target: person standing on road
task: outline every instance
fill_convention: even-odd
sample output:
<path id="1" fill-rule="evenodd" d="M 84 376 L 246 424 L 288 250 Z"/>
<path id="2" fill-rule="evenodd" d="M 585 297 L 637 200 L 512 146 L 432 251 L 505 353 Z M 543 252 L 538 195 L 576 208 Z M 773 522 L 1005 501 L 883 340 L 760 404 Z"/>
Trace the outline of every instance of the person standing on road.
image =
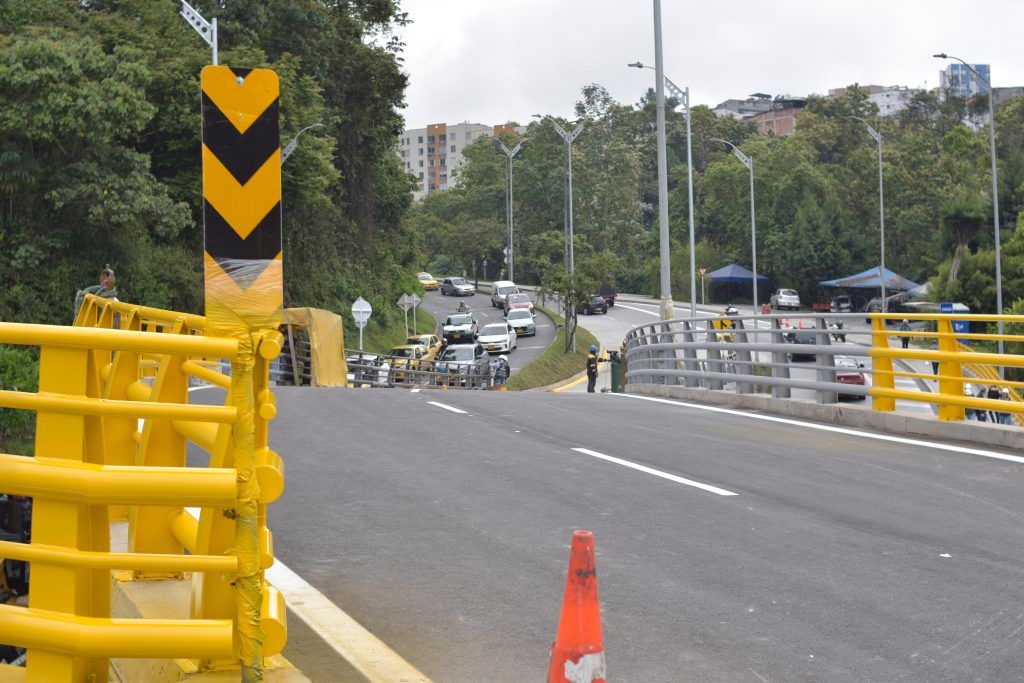
<path id="1" fill-rule="evenodd" d="M 597 354 L 598 350 L 597 346 L 592 344 L 589 348 L 589 352 L 586 363 L 586 369 L 588 381 L 587 393 L 595 393 L 599 362 L 604 362 L 604 359 L 600 359 Z"/>
<path id="2" fill-rule="evenodd" d="M 904 319 L 899 329 L 902 332 L 906 333 L 911 331 L 911 327 L 908 319 Z M 901 336 L 900 338 L 903 349 L 907 349 L 909 345 L 910 340 L 910 336 Z"/>
<path id="3" fill-rule="evenodd" d="M 988 421 L 988 411 L 982 407 L 975 410 L 975 419 L 982 422 Z M 977 398 L 987 398 L 987 388 L 980 384 L 978 390 L 974 397 Z"/>
<path id="4" fill-rule="evenodd" d="M 502 385 L 506 385 L 510 374 L 510 367 L 506 355 L 502 354 L 499 357 L 495 367 L 494 376 L 495 384 L 500 386 Z"/>
<path id="5" fill-rule="evenodd" d="M 998 423 L 1005 425 L 1012 425 L 1013 423 L 1011 412 L 1000 412 L 998 415 Z M 1002 387 L 1000 391 L 1000 400 L 1007 401 L 1011 401 L 1010 391 L 1008 387 Z"/>

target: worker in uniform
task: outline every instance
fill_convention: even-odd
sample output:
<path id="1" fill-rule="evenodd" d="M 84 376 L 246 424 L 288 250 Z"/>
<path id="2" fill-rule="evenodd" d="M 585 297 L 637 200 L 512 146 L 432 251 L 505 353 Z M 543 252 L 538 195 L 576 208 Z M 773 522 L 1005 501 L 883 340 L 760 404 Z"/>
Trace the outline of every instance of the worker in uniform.
<path id="1" fill-rule="evenodd" d="M 598 357 L 598 347 L 594 344 L 590 345 L 586 363 L 586 369 L 588 381 L 587 393 L 595 393 L 596 383 L 598 372 L 598 363 L 606 361 Z"/>

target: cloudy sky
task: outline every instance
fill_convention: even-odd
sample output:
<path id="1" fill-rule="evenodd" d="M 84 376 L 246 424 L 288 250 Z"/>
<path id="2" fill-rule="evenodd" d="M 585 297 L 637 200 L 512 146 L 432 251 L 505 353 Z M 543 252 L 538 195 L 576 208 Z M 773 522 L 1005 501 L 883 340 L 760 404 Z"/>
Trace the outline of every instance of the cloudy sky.
<path id="1" fill-rule="evenodd" d="M 665 74 L 681 87 L 690 86 L 693 104 L 714 104 L 729 97 L 743 98 L 752 93 L 806 95 L 853 83 L 935 87 L 943 64 L 930 55 L 943 51 L 976 63 L 991 63 L 995 86 L 1024 85 L 1024 0 L 700 0 L 662 0 Z M 600 82 L 617 100 L 633 104 L 654 81 L 654 71 L 625 68 L 628 62 L 654 63 L 652 0 L 401 0 L 413 23 L 399 33 L 406 45 L 403 55 L 410 81 L 404 113 L 408 128 L 425 127 L 428 123 L 472 121 L 491 125 L 511 120 L 527 122 L 533 113 L 569 115 L 583 85 Z"/>

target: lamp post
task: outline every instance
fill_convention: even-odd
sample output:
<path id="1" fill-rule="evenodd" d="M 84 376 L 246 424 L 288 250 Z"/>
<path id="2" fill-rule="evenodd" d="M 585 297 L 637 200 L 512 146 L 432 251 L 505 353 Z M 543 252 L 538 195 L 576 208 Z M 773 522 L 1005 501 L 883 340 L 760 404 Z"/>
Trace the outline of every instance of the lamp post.
<path id="1" fill-rule="evenodd" d="M 657 82 L 665 84 L 672 96 L 683 102 L 686 125 L 688 185 L 689 246 L 690 288 L 691 295 L 690 308 L 691 319 L 696 316 L 696 293 L 695 243 L 691 132 L 690 101 L 689 88 L 681 89 L 665 76 L 658 78 L 656 73 Z M 670 248 L 668 243 L 667 196 L 667 169 L 662 173 L 661 159 L 666 159 L 667 168 L 667 154 L 665 147 L 664 129 L 662 126 L 658 138 L 659 170 L 659 217 L 661 233 L 661 260 L 663 277 L 667 275 L 670 261 Z M 638 62 L 626 65 L 635 68 L 654 68 Z M 670 291 L 668 301 L 671 306 Z M 664 180 L 664 191 L 661 187 Z M 662 316 L 666 315 L 663 309 Z"/>
<path id="2" fill-rule="evenodd" d="M 550 123 L 565 143 L 566 151 L 568 210 L 568 233 L 567 237 L 568 249 L 567 272 L 571 275 L 574 271 L 574 244 L 573 205 L 572 164 L 571 146 L 573 142 L 585 128 L 585 123 L 580 123 L 571 132 L 566 130 L 561 126 L 549 115 L 534 114 L 534 116 Z"/>
<path id="3" fill-rule="evenodd" d="M 506 212 L 508 239 L 507 253 L 508 275 L 508 279 L 514 281 L 514 262 L 513 239 L 513 210 L 512 206 L 513 186 L 513 158 L 522 150 L 525 140 L 519 142 L 514 148 L 510 149 L 501 140 L 495 139 L 500 148 L 506 155 L 508 159 L 506 193 Z"/>
<path id="4" fill-rule="evenodd" d="M 943 53 L 939 53 L 932 56 L 941 59 L 950 59 L 961 63 L 975 75 L 986 87 L 988 91 L 988 103 L 990 119 L 990 149 L 992 173 L 992 186 L 994 225 L 997 305 L 997 315 L 1003 315 L 1002 294 L 1001 259 L 1000 218 L 998 192 L 998 180 L 997 159 L 994 132 L 995 128 L 994 111 L 994 90 L 990 79 L 986 79 L 973 67 L 961 58 Z M 999 336 L 998 347 L 999 354 L 1004 353 L 1003 332 L 1003 323 L 1001 318 L 997 323 Z M 1002 377 L 1003 369 L 1000 365 L 1000 372 Z"/>
<path id="5" fill-rule="evenodd" d="M 726 140 L 718 138 L 711 138 L 711 140 L 723 143 L 731 148 L 733 155 L 743 163 L 749 171 L 750 191 L 751 241 L 752 239 L 753 300 L 754 314 L 757 315 L 759 310 L 757 282 L 756 237 L 756 224 L 754 178 L 754 166 L 752 158 L 740 151 L 736 145 Z"/>
<path id="6" fill-rule="evenodd" d="M 180 0 L 181 6 L 179 13 L 196 31 L 200 36 L 212 49 L 212 65 L 218 65 L 218 45 L 217 20 L 215 17 L 209 22 L 185 0 Z"/>
<path id="7" fill-rule="evenodd" d="M 881 133 L 862 118 L 851 115 L 851 119 L 859 121 L 864 124 L 872 138 L 876 141 L 877 145 L 879 188 L 880 247 L 880 273 L 882 309 L 883 313 L 887 312 L 887 303 L 885 281 L 885 242 L 883 166 L 883 141 Z"/>
<path id="8" fill-rule="evenodd" d="M 285 162 L 295 150 L 298 144 L 299 139 L 302 134 L 307 131 L 314 128 L 323 128 L 324 124 L 320 123 L 316 123 L 305 127 L 299 131 L 285 147 L 282 151 L 281 158 L 281 165 L 283 166 Z"/>

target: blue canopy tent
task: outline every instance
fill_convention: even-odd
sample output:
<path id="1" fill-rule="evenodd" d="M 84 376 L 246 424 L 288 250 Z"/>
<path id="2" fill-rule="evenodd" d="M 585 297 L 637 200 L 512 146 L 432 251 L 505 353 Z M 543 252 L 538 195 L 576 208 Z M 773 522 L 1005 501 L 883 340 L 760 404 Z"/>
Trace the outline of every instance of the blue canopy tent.
<path id="1" fill-rule="evenodd" d="M 831 280 L 820 281 L 818 286 L 840 288 L 875 289 L 880 289 L 882 285 L 881 268 L 875 267 L 856 274 Z M 916 289 L 919 285 L 901 276 L 886 268 L 884 271 L 885 275 L 884 280 L 886 291 L 906 291 Z"/>
<path id="2" fill-rule="evenodd" d="M 730 264 L 709 273 L 706 277 L 710 279 L 712 283 L 752 283 L 753 279 L 753 272 L 736 264 Z M 768 284 L 769 278 L 763 275 L 757 275 L 758 284 Z"/>

